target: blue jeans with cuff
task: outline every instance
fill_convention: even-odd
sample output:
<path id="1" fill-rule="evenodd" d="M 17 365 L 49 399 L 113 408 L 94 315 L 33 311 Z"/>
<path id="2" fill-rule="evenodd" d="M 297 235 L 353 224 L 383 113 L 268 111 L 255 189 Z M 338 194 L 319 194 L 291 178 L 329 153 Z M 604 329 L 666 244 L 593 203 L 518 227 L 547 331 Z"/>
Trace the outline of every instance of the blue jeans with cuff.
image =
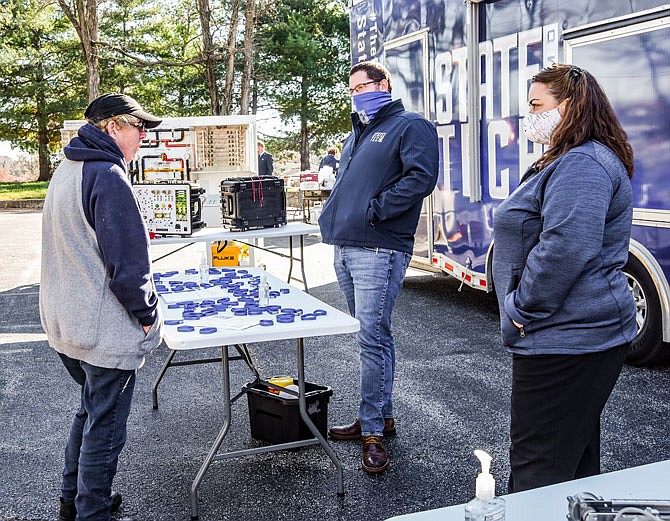
<path id="1" fill-rule="evenodd" d="M 81 387 L 81 402 L 73 420 L 65 451 L 65 461 L 61 491 L 62 498 L 67 502 L 75 500 L 78 521 L 108 521 L 110 517 L 110 499 L 112 484 L 117 468 L 118 457 L 126 441 L 126 423 L 129 415 L 135 383 L 135 370 L 128 370 L 101 368 L 59 353 L 60 358 L 71 376 Z"/>
<path id="2" fill-rule="evenodd" d="M 363 436 L 373 435 L 382 436 L 385 418 L 392 418 L 394 414 L 392 392 L 395 367 L 395 346 L 391 324 L 391 316 L 411 257 L 410 253 L 381 248 L 372 248 L 348 246 L 335 246 L 334 266 L 340 288 L 346 299 L 350 313 L 360 321 L 360 331 L 356 334 L 360 352 L 361 400 L 359 411 L 359 418 Z"/>

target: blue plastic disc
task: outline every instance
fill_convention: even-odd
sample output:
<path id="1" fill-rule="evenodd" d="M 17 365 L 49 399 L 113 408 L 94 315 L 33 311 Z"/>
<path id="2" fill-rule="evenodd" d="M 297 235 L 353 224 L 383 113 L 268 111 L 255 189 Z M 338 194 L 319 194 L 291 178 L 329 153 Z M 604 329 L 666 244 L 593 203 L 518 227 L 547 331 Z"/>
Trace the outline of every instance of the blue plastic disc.
<path id="1" fill-rule="evenodd" d="M 311 313 L 306 313 L 308 314 L 304 314 L 301 316 L 301 320 L 314 320 L 318 317 L 315 314 Z"/>
<path id="2" fill-rule="evenodd" d="M 313 311 L 313 314 L 317 316 L 322 316 L 327 315 L 327 311 L 322 309 L 317 309 Z"/>
<path id="3" fill-rule="evenodd" d="M 183 325 L 181 326 L 180 326 L 176 329 L 180 332 L 190 332 L 194 331 L 195 328 L 193 326 L 187 325 Z"/>
<path id="4" fill-rule="evenodd" d="M 216 332 L 218 328 L 214 327 L 203 327 L 205 328 L 200 328 L 199 333 L 202 334 L 211 334 Z"/>
<path id="5" fill-rule="evenodd" d="M 267 326 L 271 326 L 275 323 L 271 320 L 265 319 L 263 319 L 259 321 L 259 325 L 267 327 Z"/>
<path id="6" fill-rule="evenodd" d="M 178 325 L 182 323 L 182 321 L 180 320 L 165 320 L 164 323 L 166 325 Z"/>

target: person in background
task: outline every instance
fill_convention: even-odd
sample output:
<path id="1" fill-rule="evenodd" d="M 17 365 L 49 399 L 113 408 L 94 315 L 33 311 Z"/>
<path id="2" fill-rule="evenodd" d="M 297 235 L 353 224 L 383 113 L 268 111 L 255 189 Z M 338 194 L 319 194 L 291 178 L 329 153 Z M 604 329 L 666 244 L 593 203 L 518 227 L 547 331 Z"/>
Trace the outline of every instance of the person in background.
<path id="1" fill-rule="evenodd" d="M 494 221 L 495 244 L 493 262 L 493 277 L 499 304 L 503 342 L 512 356 L 511 432 L 509 493 L 516 492 L 600 473 L 600 416 L 621 371 L 630 343 L 637 333 L 635 304 L 622 268 L 627 263 L 632 217 L 632 194 L 633 152 L 603 90 L 589 72 L 576 66 L 556 64 L 539 71 L 531 80 L 529 92 L 529 112 L 523 119 L 524 132 L 530 141 L 550 146 L 523 176 L 517 189 L 496 209 Z"/>
<path id="2" fill-rule="evenodd" d="M 438 175 L 438 139 L 434 125 L 418 114 L 406 111 L 401 100 L 391 100 L 391 78 L 385 67 L 373 62 L 361 62 L 350 68 L 349 89 L 355 108 L 352 118 L 353 130 L 344 143 L 338 173 L 338 180 L 324 206 L 319 221 L 323 242 L 334 245 L 334 266 L 340 287 L 346 299 L 349 310 L 360 322 L 360 330 L 357 336 L 360 358 L 360 402 L 358 418 L 349 425 L 331 427 L 329 431 L 331 438 L 363 440 L 362 467 L 367 473 L 381 473 L 388 467 L 388 456 L 382 437 L 396 434 L 392 392 L 396 359 L 391 317 L 413 249 L 414 239 L 423 200 L 435 187 Z"/>
<path id="3" fill-rule="evenodd" d="M 111 519 L 133 519 L 116 517 L 122 498 L 111 490 L 119 455 L 126 441 L 126 424 L 130 410 L 137 369 L 143 365 L 145 355 L 160 344 L 162 335 L 157 296 L 152 279 L 149 251 L 149 236 L 128 178 L 128 163 L 134 159 L 148 128 L 157 127 L 162 120 L 144 111 L 130 96 L 112 93 L 101 96 L 90 103 L 85 112 L 86 123 L 64 149 L 65 159 L 55 171 L 46 194 L 42 222 L 42 264 L 39 306 L 41 321 L 51 347 L 55 349 L 71 377 L 79 386 L 80 403 L 73 420 L 67 441 L 61 491 L 59 521 L 107 521 Z"/>
<path id="4" fill-rule="evenodd" d="M 259 176 L 272 176 L 274 171 L 273 156 L 265 150 L 265 146 L 263 142 L 258 141 L 257 145 L 258 149 L 258 168 Z"/>
<path id="5" fill-rule="evenodd" d="M 327 149 L 327 155 L 322 158 L 319 165 L 319 171 L 325 166 L 331 167 L 333 172 L 333 176 L 337 175 L 337 171 L 339 162 L 335 156 L 339 150 L 333 146 Z"/>

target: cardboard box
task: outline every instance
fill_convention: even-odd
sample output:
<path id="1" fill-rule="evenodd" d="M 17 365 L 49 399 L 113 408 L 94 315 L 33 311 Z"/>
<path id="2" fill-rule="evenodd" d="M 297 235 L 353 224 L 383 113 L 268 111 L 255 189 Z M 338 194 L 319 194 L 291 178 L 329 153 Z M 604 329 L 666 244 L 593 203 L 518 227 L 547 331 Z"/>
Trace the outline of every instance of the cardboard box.
<path id="1" fill-rule="evenodd" d="M 218 241 L 212 243 L 212 266 L 239 266 L 240 264 L 242 250 L 238 244 L 233 241 L 230 242 L 226 241 Z"/>

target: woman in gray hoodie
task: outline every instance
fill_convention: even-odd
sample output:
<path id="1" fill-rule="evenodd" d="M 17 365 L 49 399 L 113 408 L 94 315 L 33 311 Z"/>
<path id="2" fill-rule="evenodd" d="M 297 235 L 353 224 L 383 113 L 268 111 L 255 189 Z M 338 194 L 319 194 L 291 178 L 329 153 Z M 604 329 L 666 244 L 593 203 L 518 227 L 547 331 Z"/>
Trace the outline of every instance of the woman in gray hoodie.
<path id="1" fill-rule="evenodd" d="M 512 355 L 511 434 L 509 492 L 516 492 L 600 473 L 600 415 L 623 366 L 629 344 L 636 334 L 635 305 L 622 269 L 627 261 L 632 217 L 632 150 L 604 92 L 590 73 L 573 65 L 551 65 L 533 76 L 529 93 L 529 112 L 523 119 L 524 132 L 530 141 L 550 145 L 543 155 L 522 177 L 519 187 L 497 209 L 494 222 L 495 242 L 493 274 L 500 310 L 503 342 Z"/>

